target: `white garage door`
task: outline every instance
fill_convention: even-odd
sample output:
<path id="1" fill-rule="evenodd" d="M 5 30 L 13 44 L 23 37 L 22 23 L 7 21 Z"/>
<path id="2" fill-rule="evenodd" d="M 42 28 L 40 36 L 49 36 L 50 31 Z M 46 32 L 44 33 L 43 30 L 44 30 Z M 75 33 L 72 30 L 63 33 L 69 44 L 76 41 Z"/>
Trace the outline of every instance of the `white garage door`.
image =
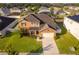
<path id="1" fill-rule="evenodd" d="M 43 33 L 43 38 L 50 37 L 50 38 L 54 37 L 54 33 Z"/>

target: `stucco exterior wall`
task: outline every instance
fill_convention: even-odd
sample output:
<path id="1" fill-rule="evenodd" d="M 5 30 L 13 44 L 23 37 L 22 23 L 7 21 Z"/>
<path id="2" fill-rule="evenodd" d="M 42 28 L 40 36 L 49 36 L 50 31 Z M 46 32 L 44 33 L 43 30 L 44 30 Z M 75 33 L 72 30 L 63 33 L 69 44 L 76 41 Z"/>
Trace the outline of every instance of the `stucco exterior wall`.
<path id="1" fill-rule="evenodd" d="M 64 24 L 68 31 L 75 37 L 79 40 L 79 23 L 77 23 L 77 22 L 66 17 L 64 19 Z"/>

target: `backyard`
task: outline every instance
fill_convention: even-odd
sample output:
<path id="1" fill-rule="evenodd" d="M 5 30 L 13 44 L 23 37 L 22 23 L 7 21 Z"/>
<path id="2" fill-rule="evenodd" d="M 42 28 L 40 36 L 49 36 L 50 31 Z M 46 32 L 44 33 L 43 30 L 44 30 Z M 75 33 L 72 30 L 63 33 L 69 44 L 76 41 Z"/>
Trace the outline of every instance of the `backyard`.
<path id="1" fill-rule="evenodd" d="M 4 38 L 1 38 L 0 41 L 0 49 L 1 53 L 3 50 L 5 52 L 10 49 L 17 52 L 25 52 L 28 53 L 26 52 L 33 53 L 41 53 L 42 51 L 42 42 L 38 42 L 36 41 L 36 37 L 32 36 L 34 37 L 28 36 L 26 36 L 20 37 L 20 34 L 18 32 L 14 32 L 16 33 L 13 33 Z"/>
<path id="2" fill-rule="evenodd" d="M 62 33 L 57 35 L 56 39 L 56 43 L 58 47 L 60 54 L 79 54 L 79 41 L 68 32 L 67 31 L 63 26 L 63 23 L 58 23 L 58 24 L 62 30 Z"/>

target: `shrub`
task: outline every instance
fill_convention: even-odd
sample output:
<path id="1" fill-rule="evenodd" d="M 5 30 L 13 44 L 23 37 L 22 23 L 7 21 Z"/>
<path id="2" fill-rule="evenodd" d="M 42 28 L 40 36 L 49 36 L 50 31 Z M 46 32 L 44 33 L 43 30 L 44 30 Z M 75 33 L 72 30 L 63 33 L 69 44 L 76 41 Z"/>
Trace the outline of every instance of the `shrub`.
<path id="1" fill-rule="evenodd" d="M 18 55 L 18 52 L 13 49 L 12 44 L 10 44 L 6 47 L 5 51 L 6 50 L 9 55 Z"/>

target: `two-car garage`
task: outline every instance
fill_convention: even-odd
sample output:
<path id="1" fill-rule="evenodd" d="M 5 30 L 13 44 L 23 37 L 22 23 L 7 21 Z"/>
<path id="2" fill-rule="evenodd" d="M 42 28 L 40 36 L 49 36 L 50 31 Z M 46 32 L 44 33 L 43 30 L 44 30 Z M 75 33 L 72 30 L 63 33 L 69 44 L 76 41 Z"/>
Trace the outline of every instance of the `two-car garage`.
<path id="1" fill-rule="evenodd" d="M 42 34 L 42 40 L 43 52 L 44 55 L 48 55 L 59 54 L 59 52 L 54 39 L 55 33 L 56 32 L 45 32 L 43 33 Z"/>
<path id="2" fill-rule="evenodd" d="M 55 35 L 55 30 L 51 28 L 50 29 L 47 25 L 43 28 L 44 29 L 39 32 L 39 33 L 42 38 L 51 37 L 52 39 Z"/>
<path id="3" fill-rule="evenodd" d="M 48 55 L 59 54 L 59 52 L 55 42 L 54 37 L 55 36 L 54 32 L 50 33 L 51 32 L 47 33 L 43 33 L 42 38 L 43 36 L 42 40 L 43 52 L 44 55 Z"/>
<path id="4" fill-rule="evenodd" d="M 50 33 L 43 33 L 42 36 L 44 38 L 53 38 L 55 34 L 54 33 L 54 32 Z"/>

